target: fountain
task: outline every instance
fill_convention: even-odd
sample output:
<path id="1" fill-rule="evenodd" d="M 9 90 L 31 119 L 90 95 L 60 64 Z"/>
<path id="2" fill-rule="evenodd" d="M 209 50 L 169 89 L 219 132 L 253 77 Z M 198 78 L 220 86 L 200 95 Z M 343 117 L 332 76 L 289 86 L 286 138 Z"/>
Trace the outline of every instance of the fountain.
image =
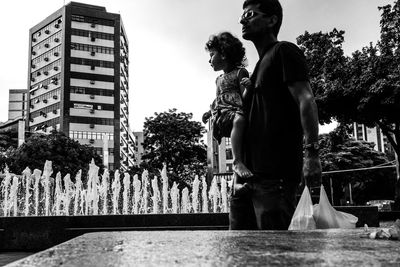
<path id="1" fill-rule="evenodd" d="M 107 169 L 100 173 L 93 160 L 89 165 L 88 177 L 82 177 L 82 171 L 78 169 L 74 179 L 70 179 L 72 174 L 66 174 L 63 178 L 60 171 L 53 176 L 52 161 L 46 161 L 43 170 L 26 168 L 21 175 L 12 174 L 6 169 L 0 185 L 0 241 L 0 250 L 43 249 L 68 240 L 81 234 L 92 231 L 137 230 L 162 229 L 227 229 L 228 223 L 229 196 L 231 187 L 224 178 L 218 179 L 214 178 L 209 189 L 205 177 L 194 176 L 192 183 L 180 189 L 177 182 L 170 182 L 165 163 L 158 176 L 150 177 L 146 170 L 140 174 L 130 175 L 116 170 L 112 178 Z"/>
<path id="2" fill-rule="evenodd" d="M 141 182 L 138 178 L 138 176 L 139 175 L 135 174 L 133 180 L 133 193 L 134 191 L 133 200 L 133 212 L 134 214 L 138 214 L 139 210 L 139 206 L 141 195 Z"/>
<path id="3" fill-rule="evenodd" d="M 178 213 L 179 199 L 179 193 L 178 184 L 175 182 L 174 182 L 170 192 L 171 196 L 172 208 L 172 212 L 174 213 Z"/>
<path id="4" fill-rule="evenodd" d="M 83 198 L 82 196 L 83 186 L 81 178 L 81 170 L 79 170 L 77 174 L 75 179 L 76 181 L 75 185 L 74 200 L 74 213 L 73 213 L 75 216 L 79 214 L 78 208 L 82 207 Z"/>
<path id="5" fill-rule="evenodd" d="M 92 160 L 90 164 L 86 184 L 82 182 L 82 171 L 78 171 L 75 177 L 75 184 L 71 179 L 71 174 L 66 174 L 63 179 L 59 171 L 53 179 L 52 161 L 45 161 L 43 172 L 37 169 L 32 172 L 28 167 L 19 175 L 14 175 L 5 170 L 5 176 L 1 184 L 0 191 L 0 216 L 7 217 L 36 216 L 44 216 L 113 215 L 122 214 L 126 215 L 139 214 L 163 214 L 186 213 L 209 213 L 209 209 L 214 213 L 227 212 L 229 207 L 228 200 L 230 189 L 225 178 L 221 178 L 219 182 L 214 178 L 208 191 L 205 177 L 195 176 L 190 188 L 186 187 L 180 190 L 175 182 L 170 188 L 167 172 L 166 163 L 160 171 L 160 177 L 156 176 L 150 180 L 146 170 L 142 173 L 140 180 L 138 173 L 132 177 L 127 173 L 120 173 L 117 169 L 112 180 L 107 169 L 100 176 L 99 169 Z"/>
<path id="6" fill-rule="evenodd" d="M 128 173 L 124 173 L 123 186 L 124 184 L 123 199 L 123 214 L 128 214 L 128 208 L 130 193 L 130 177 Z"/>
<path id="7" fill-rule="evenodd" d="M 31 172 L 32 171 L 28 168 L 27 168 L 23 171 L 22 176 L 22 181 L 26 181 L 25 186 L 25 210 L 24 215 L 27 216 L 30 214 L 29 208 L 30 206 L 30 201 L 29 203 L 31 196 L 31 190 L 30 190 L 33 179 Z"/>
<path id="8" fill-rule="evenodd" d="M 181 189 L 175 181 L 170 185 L 166 164 L 162 169 L 159 176 L 150 177 L 146 170 L 132 177 L 127 173 L 121 173 L 117 170 L 112 178 L 107 170 L 100 174 L 98 166 L 92 161 L 89 165 L 88 177 L 82 177 L 82 172 L 78 170 L 73 183 L 70 174 L 65 175 L 63 179 L 60 172 L 53 177 L 52 161 L 46 161 L 43 171 L 36 169 L 32 171 L 27 168 L 19 175 L 12 174 L 6 168 L 0 187 L 0 250 L 40 250 L 45 249 L 88 232 L 143 230 L 213 230 L 228 229 L 228 223 L 229 197 L 232 190 L 232 183 L 222 177 L 218 179 L 214 177 L 209 188 L 205 177 L 194 176 L 191 184 Z M 346 207 L 352 208 L 353 214 L 359 217 L 359 225 L 366 223 L 370 226 L 379 226 L 377 209 L 373 207 Z M 335 209 L 351 213 L 343 207 Z"/>

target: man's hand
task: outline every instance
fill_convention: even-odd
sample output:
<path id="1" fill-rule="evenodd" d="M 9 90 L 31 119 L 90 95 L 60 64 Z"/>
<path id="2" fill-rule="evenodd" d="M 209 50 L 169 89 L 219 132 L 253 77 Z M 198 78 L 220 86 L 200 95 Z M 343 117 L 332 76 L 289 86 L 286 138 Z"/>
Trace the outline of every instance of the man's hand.
<path id="1" fill-rule="evenodd" d="M 207 111 L 209 112 L 205 112 L 202 117 L 202 121 L 205 125 L 211 116 L 211 111 Z"/>
<path id="2" fill-rule="evenodd" d="M 306 151 L 304 160 L 303 171 L 304 177 L 306 184 L 309 187 L 320 186 L 322 182 L 321 175 L 322 174 L 321 167 L 320 158 L 319 160 L 318 152 L 311 153 Z"/>

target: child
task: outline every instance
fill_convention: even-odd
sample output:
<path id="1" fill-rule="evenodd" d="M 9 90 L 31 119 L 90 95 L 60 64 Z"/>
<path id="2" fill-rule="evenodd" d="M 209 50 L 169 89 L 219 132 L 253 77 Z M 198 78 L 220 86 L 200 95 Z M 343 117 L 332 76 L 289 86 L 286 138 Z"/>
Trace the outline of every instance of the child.
<path id="1" fill-rule="evenodd" d="M 214 71 L 218 71 L 222 70 L 224 73 L 218 76 L 216 80 L 216 86 L 217 88 L 216 97 L 211 106 L 211 110 L 207 112 L 203 115 L 203 122 L 206 123 L 211 116 L 212 129 L 214 138 L 220 143 L 222 137 L 231 137 L 233 157 L 233 169 L 236 174 L 233 183 L 234 195 L 243 194 L 249 190 L 249 183 L 242 183 L 241 178 L 248 178 L 253 175 L 249 169 L 244 165 L 242 157 L 242 150 L 243 136 L 246 125 L 243 109 L 243 101 L 251 87 L 248 80 L 249 75 L 247 71 L 244 67 L 245 57 L 245 50 L 240 40 L 228 32 L 223 32 L 219 34 L 211 36 L 209 40 L 206 44 L 206 50 L 210 53 L 210 58 L 209 62 Z"/>

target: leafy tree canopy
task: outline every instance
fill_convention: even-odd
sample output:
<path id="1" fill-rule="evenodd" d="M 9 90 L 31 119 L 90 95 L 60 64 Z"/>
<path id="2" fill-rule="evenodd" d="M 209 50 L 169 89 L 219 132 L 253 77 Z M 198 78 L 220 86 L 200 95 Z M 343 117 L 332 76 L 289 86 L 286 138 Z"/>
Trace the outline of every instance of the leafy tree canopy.
<path id="1" fill-rule="evenodd" d="M 142 157 L 146 168 L 162 170 L 163 163 L 166 163 L 169 172 L 174 179 L 179 180 L 189 185 L 191 179 L 193 179 L 195 174 L 203 175 L 205 171 L 207 154 L 206 147 L 202 139 L 205 129 L 200 122 L 192 120 L 192 113 L 177 112 L 177 109 L 171 109 L 166 112 L 156 113 L 154 117 L 145 118 L 144 129 L 144 153 Z"/>
<path id="2" fill-rule="evenodd" d="M 47 135 L 43 134 L 34 134 L 28 138 L 24 144 L 19 147 L 9 156 L 8 163 L 11 172 L 19 174 L 28 166 L 31 170 L 36 169 L 43 170 L 44 164 L 46 160 L 52 161 L 53 174 L 54 176 L 59 170 L 63 176 L 69 173 L 73 179 L 75 175 L 81 168 L 83 173 L 83 177 L 85 177 L 89 167 L 89 164 L 93 158 L 97 166 L 103 167 L 101 157 L 96 152 L 94 148 L 88 145 L 83 145 L 76 141 L 59 132 L 53 131 L 52 133 Z"/>
<path id="3" fill-rule="evenodd" d="M 341 123 L 347 123 L 358 122 L 370 127 L 379 126 L 397 154 L 399 162 L 400 148 L 400 1 L 396 0 L 393 5 L 387 5 L 379 8 L 381 15 L 380 25 L 381 31 L 380 38 L 376 45 L 370 44 L 357 51 L 353 52 L 351 56 L 344 56 L 342 45 L 344 41 L 344 32 L 335 29 L 328 33 L 317 32 L 311 34 L 307 32 L 297 38 L 297 42 L 305 54 L 310 65 L 310 80 L 316 99 L 319 111 L 320 121 L 323 124 L 335 119 Z M 396 206 L 400 209 L 400 177 L 397 173 Z"/>
<path id="4" fill-rule="evenodd" d="M 321 123 L 329 123 L 333 118 L 343 123 L 358 122 L 370 126 L 379 126 L 399 156 L 400 150 L 400 31 L 400 5 L 397 0 L 393 6 L 389 5 L 379 8 L 382 12 L 380 24 L 381 28 L 381 34 L 380 39 L 376 45 L 372 44 L 354 52 L 350 57 L 344 56 L 342 45 L 344 41 L 344 32 L 335 29 L 328 33 L 317 32 L 311 34 L 307 32 L 297 38 L 298 44 L 304 51 L 310 66 L 311 84 L 316 96 Z"/>
<path id="5" fill-rule="evenodd" d="M 18 144 L 18 132 L 15 130 L 8 130 L 6 131 L 0 132 L 0 169 L 4 169 L 6 166 L 8 161 L 9 155 L 13 153 L 13 151 L 17 148 Z"/>
<path id="6" fill-rule="evenodd" d="M 18 132 L 15 130 L 9 130 L 1 132 L 0 133 L 0 151 L 5 151 L 9 149 L 11 147 L 16 148 L 18 145 Z"/>

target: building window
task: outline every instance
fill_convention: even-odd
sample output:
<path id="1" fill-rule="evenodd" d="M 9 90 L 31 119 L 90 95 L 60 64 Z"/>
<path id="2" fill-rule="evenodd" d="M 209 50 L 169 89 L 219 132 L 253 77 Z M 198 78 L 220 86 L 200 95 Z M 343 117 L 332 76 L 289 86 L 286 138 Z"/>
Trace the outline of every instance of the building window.
<path id="1" fill-rule="evenodd" d="M 232 172 L 233 170 L 232 165 L 233 164 L 229 163 L 227 164 L 226 165 L 226 172 Z"/>
<path id="2" fill-rule="evenodd" d="M 107 26 L 114 26 L 114 22 L 113 20 L 109 20 L 97 18 L 90 17 L 78 15 L 73 14 L 71 17 L 72 22 L 73 21 L 82 22 L 93 24 L 93 23 L 102 25 Z"/>
<path id="3" fill-rule="evenodd" d="M 71 116 L 70 118 L 70 122 L 73 123 L 93 124 L 106 125 L 114 125 L 114 119 L 108 118 L 103 118 L 85 117 L 81 117 Z"/>
<path id="4" fill-rule="evenodd" d="M 100 39 L 109 40 L 114 40 L 114 34 L 105 33 L 101 32 L 90 31 L 79 29 L 73 29 L 75 28 L 71 29 L 71 34 L 76 36 L 89 37 L 91 38 L 91 41 L 95 41 L 96 38 Z"/>
<path id="5" fill-rule="evenodd" d="M 109 110 L 113 111 L 115 107 L 113 104 L 95 104 L 91 102 L 87 103 L 88 102 L 71 102 L 70 106 L 71 108 L 84 109 L 88 109 L 105 110 Z"/>
<path id="6" fill-rule="evenodd" d="M 114 96 L 114 92 L 112 90 L 102 89 L 93 88 L 81 87 L 77 87 L 73 86 L 70 88 L 70 92 L 72 93 L 79 94 L 86 94 L 96 96 L 94 95 L 105 96 Z"/>
<path id="7" fill-rule="evenodd" d="M 72 57 L 71 60 L 71 64 L 86 65 L 88 65 L 92 67 L 93 70 L 96 66 L 98 67 L 109 68 L 114 68 L 114 62 L 110 61 L 95 60 L 82 58 L 78 58 Z"/>
<path id="8" fill-rule="evenodd" d="M 35 118 L 51 112 L 54 110 L 60 109 L 60 102 L 56 102 L 58 103 L 48 106 L 47 106 L 39 110 L 35 111 L 30 114 L 30 117 L 34 119 Z M 47 101 L 47 99 L 43 99 L 43 102 Z M 40 99 L 35 99 L 38 100 Z"/>
<path id="9" fill-rule="evenodd" d="M 44 127 L 51 127 L 57 129 L 59 129 L 60 118 L 59 117 L 52 119 L 51 119 L 47 121 L 37 124 L 28 128 L 32 132 L 37 131 L 43 128 Z"/>
<path id="10" fill-rule="evenodd" d="M 102 140 L 103 138 L 103 136 L 104 132 L 98 132 L 80 131 L 70 131 L 69 134 L 70 137 L 74 139 L 85 139 Z M 106 133 L 107 137 L 107 140 L 114 140 L 114 134 L 112 133 Z"/>
<path id="11" fill-rule="evenodd" d="M 231 146 L 231 139 L 227 137 L 225 139 L 225 145 L 227 146 Z"/>
<path id="12" fill-rule="evenodd" d="M 115 163 L 109 163 L 109 170 L 112 171 L 113 171 L 115 167 L 114 164 Z"/>
<path id="13" fill-rule="evenodd" d="M 226 148 L 226 159 L 228 160 L 232 160 L 233 158 L 233 156 L 232 149 L 228 148 L 227 150 Z"/>
<path id="14" fill-rule="evenodd" d="M 114 54 L 114 48 L 101 46 L 95 45 L 86 44 L 76 43 L 71 43 L 71 49 L 75 50 L 86 51 L 96 53 L 110 54 Z"/>

